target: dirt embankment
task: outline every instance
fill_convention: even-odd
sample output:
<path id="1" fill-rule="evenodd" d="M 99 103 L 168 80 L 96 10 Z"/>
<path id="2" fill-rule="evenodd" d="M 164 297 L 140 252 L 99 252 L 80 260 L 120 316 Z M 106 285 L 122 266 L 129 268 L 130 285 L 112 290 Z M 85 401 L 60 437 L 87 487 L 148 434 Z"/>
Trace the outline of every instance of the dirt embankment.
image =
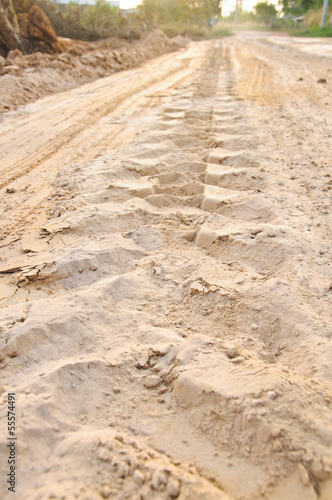
<path id="1" fill-rule="evenodd" d="M 110 39 L 103 41 L 91 43 L 64 39 L 58 39 L 63 51 L 58 54 L 47 54 L 38 52 L 24 56 L 19 50 L 10 51 L 6 59 L 0 56 L 0 112 L 16 109 L 19 105 L 28 103 L 50 94 L 63 91 L 122 70 L 137 67 L 145 61 L 162 54 L 173 51 L 185 46 L 189 41 L 180 36 L 170 39 L 160 30 L 155 30 L 143 36 L 138 42 L 131 43 L 120 39 Z"/>

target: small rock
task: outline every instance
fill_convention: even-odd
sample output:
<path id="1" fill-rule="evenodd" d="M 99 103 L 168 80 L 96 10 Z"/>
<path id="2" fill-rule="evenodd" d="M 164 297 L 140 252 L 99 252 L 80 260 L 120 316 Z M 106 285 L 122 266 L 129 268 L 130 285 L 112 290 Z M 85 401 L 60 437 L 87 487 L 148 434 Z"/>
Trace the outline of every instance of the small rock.
<path id="1" fill-rule="evenodd" d="M 276 393 L 273 391 L 268 391 L 267 396 L 268 399 L 273 400 L 276 398 Z"/>
<path id="2" fill-rule="evenodd" d="M 138 462 L 135 455 L 130 455 L 128 458 L 128 462 L 129 464 L 134 470 L 137 469 L 138 465 Z"/>
<path id="3" fill-rule="evenodd" d="M 270 228 L 269 230 L 268 228 L 267 235 L 270 237 L 276 237 L 277 235 L 274 229 Z"/>
<path id="4" fill-rule="evenodd" d="M 107 499 L 109 498 L 112 492 L 112 491 L 109 486 L 108 487 L 107 485 L 102 488 L 101 493 L 102 498 Z"/>
<path id="5" fill-rule="evenodd" d="M 319 78 L 317 82 L 318 83 L 323 84 L 327 83 L 327 82 L 326 78 Z"/>
<path id="6" fill-rule="evenodd" d="M 137 469 L 136 469 L 133 476 L 136 483 L 141 486 L 142 485 L 144 484 L 145 480 L 145 478 L 143 474 Z"/>
<path id="7" fill-rule="evenodd" d="M 17 191 L 13 188 L 6 188 L 6 193 L 11 194 L 15 193 Z"/>
<path id="8" fill-rule="evenodd" d="M 105 462 L 110 462 L 112 457 L 110 453 L 110 451 L 105 448 L 100 448 L 97 453 L 97 458 L 102 461 Z"/>
<path id="9" fill-rule="evenodd" d="M 245 360 L 246 359 L 242 356 L 238 356 L 232 359 L 232 363 L 234 363 L 239 364 L 244 362 Z"/>
<path id="10" fill-rule="evenodd" d="M 310 481 L 309 475 L 306 469 L 302 464 L 298 464 L 298 471 L 300 479 L 303 485 L 307 487 L 310 486 L 311 482 Z"/>
<path id="11" fill-rule="evenodd" d="M 144 386 L 148 388 L 155 388 L 159 386 L 161 384 L 162 380 L 159 376 L 153 375 L 146 377 L 143 382 Z"/>
<path id="12" fill-rule="evenodd" d="M 8 74 L 16 76 L 21 76 L 22 72 L 22 68 L 19 67 L 21 66 L 15 65 L 7 65 L 4 67 L 0 68 L 0 75 Z"/>
<path id="13" fill-rule="evenodd" d="M 165 486 L 167 483 L 167 478 L 164 472 L 160 470 L 156 470 L 153 475 L 151 485 L 152 489 L 156 490 L 154 491 L 163 490 Z"/>
<path id="14" fill-rule="evenodd" d="M 180 486 L 179 482 L 171 478 L 170 478 L 168 482 L 167 489 L 167 493 L 170 498 L 178 498 L 178 497 L 180 493 Z"/>
<path id="15" fill-rule="evenodd" d="M 124 464 L 121 462 L 120 462 L 117 467 L 117 473 L 119 477 L 124 479 L 128 474 L 128 467 Z"/>
<path id="16" fill-rule="evenodd" d="M 325 477 L 325 475 L 322 463 L 318 458 L 315 458 L 312 462 L 310 466 L 311 472 L 315 479 L 319 481 L 323 480 Z"/>
<path id="17" fill-rule="evenodd" d="M 266 361 L 271 364 L 275 364 L 277 360 L 276 359 L 275 355 L 272 353 L 264 353 L 264 351 L 261 355 L 262 359 L 265 361 Z"/>
<path id="18" fill-rule="evenodd" d="M 280 440 L 276 439 L 273 444 L 273 450 L 277 452 L 283 451 L 282 450 L 282 444 Z"/>
<path id="19" fill-rule="evenodd" d="M 238 353 L 238 349 L 236 347 L 232 347 L 232 348 L 227 349 L 226 353 L 229 358 L 234 358 Z"/>
<path id="20" fill-rule="evenodd" d="M 183 236 L 185 240 L 186 238 L 186 240 L 191 242 L 192 241 L 193 241 L 196 235 L 196 231 L 190 231 L 186 232 Z"/>
<path id="21" fill-rule="evenodd" d="M 204 293 L 205 287 L 198 282 L 199 281 L 195 281 L 191 284 L 190 288 L 190 292 L 192 295 L 202 293 Z"/>
<path id="22" fill-rule="evenodd" d="M 253 330 L 257 330 L 258 329 L 258 325 L 254 323 L 252 324 L 251 325 L 251 329 Z"/>
<path id="23" fill-rule="evenodd" d="M 149 361 L 149 357 L 148 353 L 141 353 L 137 358 L 136 367 L 139 368 L 147 368 L 148 366 Z"/>
<path id="24" fill-rule="evenodd" d="M 17 356 L 17 349 L 18 349 L 16 340 L 15 339 L 8 342 L 4 350 L 5 353 L 8 357 L 13 358 Z"/>
<path id="25" fill-rule="evenodd" d="M 119 387 L 115 386 L 112 388 L 112 389 L 115 394 L 122 392 L 121 391 Z"/>

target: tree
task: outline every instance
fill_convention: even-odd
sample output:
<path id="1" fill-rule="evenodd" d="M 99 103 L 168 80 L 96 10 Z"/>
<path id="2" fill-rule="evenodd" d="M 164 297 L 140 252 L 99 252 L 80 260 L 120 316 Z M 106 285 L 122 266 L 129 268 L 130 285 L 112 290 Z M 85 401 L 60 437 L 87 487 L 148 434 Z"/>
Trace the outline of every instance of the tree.
<path id="1" fill-rule="evenodd" d="M 259 2 L 254 8 L 256 13 L 257 19 L 263 23 L 267 25 L 273 26 L 273 22 L 276 17 L 277 13 L 276 7 L 272 4 L 270 4 L 266 2 Z"/>
<path id="2" fill-rule="evenodd" d="M 213 24 L 214 19 L 220 15 L 220 0 L 143 0 L 141 11 L 145 19 L 154 25 L 177 24 L 177 25 L 190 24 L 209 25 Z"/>
<path id="3" fill-rule="evenodd" d="M 9 51 L 17 48 L 21 49 L 24 43 L 20 34 L 20 30 L 15 10 L 13 5 L 12 0 L 0 0 L 0 46 L 3 53 L 7 53 Z"/>
<path id="4" fill-rule="evenodd" d="M 301 15 L 311 9 L 319 9 L 323 4 L 323 0 L 280 0 L 280 5 L 282 5 L 284 14 L 290 14 L 296 16 Z"/>
<path id="5" fill-rule="evenodd" d="M 205 24 L 211 26 L 214 22 L 217 17 L 220 16 L 221 10 L 221 0 L 201 0 L 194 3 L 197 5 L 196 10 L 197 19 L 199 19 Z"/>
<path id="6" fill-rule="evenodd" d="M 104 0 L 97 0 L 96 5 L 90 6 L 85 9 L 82 14 L 82 25 L 85 29 L 96 37 L 105 37 L 119 34 L 121 27 L 123 23 L 123 19 L 118 8 L 112 6 Z"/>

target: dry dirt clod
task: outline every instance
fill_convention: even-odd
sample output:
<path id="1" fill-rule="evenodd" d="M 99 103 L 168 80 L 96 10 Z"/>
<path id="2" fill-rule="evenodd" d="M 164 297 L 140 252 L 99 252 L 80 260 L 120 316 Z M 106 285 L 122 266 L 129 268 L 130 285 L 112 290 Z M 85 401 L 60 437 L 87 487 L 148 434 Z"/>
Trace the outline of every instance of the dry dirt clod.
<path id="1" fill-rule="evenodd" d="M 232 347 L 232 348 L 227 349 L 226 353 L 228 357 L 232 359 L 233 358 L 238 354 L 238 349 L 236 347 Z"/>
<path id="2" fill-rule="evenodd" d="M 301 464 L 299 464 L 298 467 L 298 471 L 302 484 L 307 487 L 310 486 L 311 483 L 309 475 L 307 469 Z"/>
<path id="3" fill-rule="evenodd" d="M 155 388 L 159 386 L 162 382 L 162 378 L 156 375 L 149 375 L 151 376 L 147 376 L 143 381 L 144 386 L 147 388 Z"/>
<path id="4" fill-rule="evenodd" d="M 135 481 L 138 485 L 143 485 L 145 481 L 145 478 L 142 472 L 137 469 L 136 469 L 133 476 Z"/>
<path id="5" fill-rule="evenodd" d="M 151 484 L 152 489 L 156 491 L 160 491 L 164 490 L 167 483 L 167 477 L 164 471 L 160 470 L 157 469 L 153 474 Z"/>
<path id="6" fill-rule="evenodd" d="M 169 478 L 167 486 L 167 493 L 170 498 L 178 498 L 178 497 L 180 494 L 181 489 L 179 481 L 172 479 L 174 478 Z"/>
<path id="7" fill-rule="evenodd" d="M 273 238 L 277 236 L 277 234 L 275 230 L 271 228 L 269 230 L 268 228 L 267 234 L 269 237 Z"/>

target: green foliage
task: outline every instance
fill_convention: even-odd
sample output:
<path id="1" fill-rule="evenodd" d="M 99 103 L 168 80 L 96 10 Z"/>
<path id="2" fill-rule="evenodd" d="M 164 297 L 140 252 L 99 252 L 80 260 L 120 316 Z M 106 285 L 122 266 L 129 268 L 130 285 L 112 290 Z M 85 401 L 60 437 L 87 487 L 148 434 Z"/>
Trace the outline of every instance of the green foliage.
<path id="1" fill-rule="evenodd" d="M 60 10 L 57 5 L 50 0 L 38 0 L 38 4 L 42 7 L 44 11 L 49 18 L 56 33 L 59 36 L 83 40 L 92 40 L 93 36 L 82 25 L 82 15 L 84 10 L 84 6 L 81 6 L 75 2 L 71 2 Z"/>
<path id="2" fill-rule="evenodd" d="M 100 38 L 112 36 L 120 34 L 123 23 L 123 19 L 118 8 L 112 6 L 104 0 L 97 0 L 96 5 L 90 6 L 85 9 L 82 14 L 81 21 L 82 26 L 93 36 L 97 38 Z"/>
<path id="3" fill-rule="evenodd" d="M 204 26 L 211 26 L 220 15 L 220 0 L 143 0 L 140 10 L 143 18 L 151 25 L 157 26 L 168 25 L 184 25 L 188 24 Z"/>
<path id="4" fill-rule="evenodd" d="M 314 27 L 316 28 L 312 28 L 309 30 L 294 31 L 293 35 L 304 37 L 332 37 L 332 28 L 326 28 L 322 29 L 319 27 Z"/>
<path id="5" fill-rule="evenodd" d="M 323 0 L 280 0 L 280 5 L 282 5 L 284 14 L 287 15 L 299 16 L 308 11 L 312 9 L 315 10 L 319 9 L 323 4 Z"/>
<path id="6" fill-rule="evenodd" d="M 259 2 L 254 8 L 257 18 L 257 20 L 263 23 L 263 24 L 272 26 L 274 18 L 275 20 L 277 13 L 277 11 L 275 5 L 267 3 L 268 2 Z"/>
<path id="7" fill-rule="evenodd" d="M 321 25 L 323 7 L 318 8 L 320 9 L 312 9 L 305 14 L 305 26 L 308 28 L 315 28 Z M 330 19 L 332 14 L 332 7 L 331 5 L 328 9 L 327 14 L 327 19 Z M 327 21 L 327 25 L 329 24 Z"/>
<path id="8" fill-rule="evenodd" d="M 222 38 L 224 37 L 233 35 L 233 32 L 229 28 L 217 26 L 217 27 L 213 29 L 211 34 L 211 38 Z"/>
<path id="9" fill-rule="evenodd" d="M 121 14 L 119 9 L 110 5 L 104 0 L 98 0 L 96 5 L 90 6 L 81 5 L 73 1 L 65 6 L 59 6 L 51 0 L 14 0 L 14 6 L 17 13 L 21 13 L 28 12 L 33 3 L 39 5 L 44 11 L 50 20 L 53 27 L 57 35 L 74 39 L 89 40 L 96 40 L 102 38 L 113 36 L 122 35 L 122 31 L 128 23 Z"/>

